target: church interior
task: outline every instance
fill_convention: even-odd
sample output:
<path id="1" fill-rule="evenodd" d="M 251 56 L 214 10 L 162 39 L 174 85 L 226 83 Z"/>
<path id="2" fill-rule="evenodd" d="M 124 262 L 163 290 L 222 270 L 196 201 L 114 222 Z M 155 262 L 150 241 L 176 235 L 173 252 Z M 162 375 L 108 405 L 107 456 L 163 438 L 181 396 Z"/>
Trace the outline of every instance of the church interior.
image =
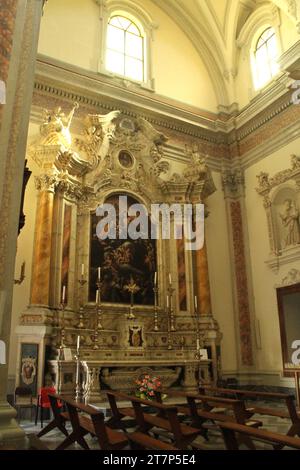
<path id="1" fill-rule="evenodd" d="M 179 450 L 237 450 L 300 449 L 300 4 L 298 0 L 0 0 L 0 445 L 0 450 L 26 449 Z M 125 225 L 136 229 L 133 236 L 121 232 Z M 116 216 L 105 223 L 108 210 Z"/>

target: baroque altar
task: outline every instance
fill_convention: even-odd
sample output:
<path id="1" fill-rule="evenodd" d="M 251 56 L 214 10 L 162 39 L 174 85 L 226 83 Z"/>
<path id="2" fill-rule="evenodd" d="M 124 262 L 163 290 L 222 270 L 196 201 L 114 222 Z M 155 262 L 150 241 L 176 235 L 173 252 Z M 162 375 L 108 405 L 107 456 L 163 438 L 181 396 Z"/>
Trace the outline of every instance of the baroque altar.
<path id="1" fill-rule="evenodd" d="M 97 234 L 97 207 L 108 202 L 117 208 L 119 196 L 125 196 L 133 204 L 140 203 L 146 208 L 150 218 L 152 204 L 176 204 L 182 207 L 187 204 L 195 208 L 198 203 L 204 203 L 216 189 L 205 157 L 194 144 L 185 148 L 185 161 L 175 163 L 165 156 L 168 138 L 142 117 L 129 117 L 116 110 L 105 115 L 89 114 L 76 120 L 76 125 L 70 130 L 79 107 L 76 103 L 66 116 L 60 108 L 45 112 L 39 135 L 28 151 L 29 160 L 34 161 L 38 171 L 35 177 L 37 192 L 37 204 L 34 257 L 32 270 L 30 304 L 22 314 L 18 329 L 18 377 L 24 343 L 35 345 L 37 370 L 35 388 L 42 386 L 47 380 L 54 379 L 58 393 L 74 393 L 76 383 L 76 341 L 80 340 L 80 362 L 81 392 L 87 400 L 97 401 L 105 388 L 128 390 L 141 373 L 149 372 L 160 376 L 165 387 L 181 387 L 187 390 L 195 390 L 199 381 L 206 383 L 217 380 L 220 367 L 220 349 L 221 333 L 211 310 L 206 245 L 196 250 L 186 250 L 185 237 L 179 238 L 126 240 L 120 239 L 100 240 Z M 175 216 L 170 213 L 171 233 L 182 230 Z M 128 287 L 131 283 L 137 286 L 133 298 Z M 201 357 L 201 350 L 206 350 L 207 358 Z M 61 355 L 67 349 L 72 357 Z"/>

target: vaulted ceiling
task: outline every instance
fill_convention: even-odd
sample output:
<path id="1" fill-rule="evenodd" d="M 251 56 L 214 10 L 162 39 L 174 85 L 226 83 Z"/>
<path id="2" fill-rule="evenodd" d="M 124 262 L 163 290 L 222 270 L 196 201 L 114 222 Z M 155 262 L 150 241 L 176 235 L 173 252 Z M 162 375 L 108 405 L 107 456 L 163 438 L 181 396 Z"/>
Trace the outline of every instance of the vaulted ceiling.
<path id="1" fill-rule="evenodd" d="M 151 0 L 158 6 L 166 12 L 188 36 L 206 65 L 218 96 L 219 103 L 226 105 L 230 103 L 232 99 L 230 95 L 230 82 L 234 77 L 236 72 L 235 68 L 236 64 L 237 46 L 236 41 L 241 30 L 249 17 L 254 11 L 263 6 L 270 7 L 270 11 L 276 6 L 292 19 L 295 24 L 300 25 L 300 0 L 197 0 Z"/>

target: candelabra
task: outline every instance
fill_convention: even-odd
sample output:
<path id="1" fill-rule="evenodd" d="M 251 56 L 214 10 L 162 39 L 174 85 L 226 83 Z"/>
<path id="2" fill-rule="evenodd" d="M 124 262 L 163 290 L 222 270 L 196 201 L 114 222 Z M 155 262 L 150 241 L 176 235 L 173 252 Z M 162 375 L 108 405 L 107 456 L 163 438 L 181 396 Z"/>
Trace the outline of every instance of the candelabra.
<path id="1" fill-rule="evenodd" d="M 167 311 L 167 317 L 168 333 L 167 340 L 168 346 L 168 350 L 172 350 L 173 348 L 173 346 L 171 334 L 170 322 L 170 318 L 168 310 Z"/>
<path id="2" fill-rule="evenodd" d="M 83 287 L 87 282 L 88 281 L 84 279 L 83 274 L 81 274 L 81 278 L 78 280 L 80 287 L 80 298 L 79 317 L 79 321 L 77 325 L 77 328 L 81 329 L 84 328 L 84 317 L 83 298 Z"/>
<path id="3" fill-rule="evenodd" d="M 61 303 L 60 309 L 62 313 L 61 317 L 60 328 L 60 356 L 62 356 L 62 352 L 65 347 L 65 310 L 66 304 L 65 299 L 63 296 Z"/>
<path id="4" fill-rule="evenodd" d="M 159 331 L 158 324 L 158 295 L 159 289 L 157 285 L 155 285 L 153 289 L 154 293 L 154 299 L 155 303 L 154 308 L 154 331 Z"/>
<path id="5" fill-rule="evenodd" d="M 98 277 L 98 279 L 96 283 L 97 287 L 96 296 L 96 315 L 94 327 L 94 344 L 93 349 L 95 350 L 99 349 L 98 340 L 99 331 L 103 329 L 102 323 L 102 319 L 101 298 L 101 281 Z"/>
<path id="6" fill-rule="evenodd" d="M 194 317 L 195 315 L 196 325 L 196 348 L 195 359 L 196 359 L 200 360 L 201 356 L 200 349 L 200 337 L 199 320 L 199 316 L 196 308 L 195 307 Z"/>
<path id="7" fill-rule="evenodd" d="M 171 283 L 168 288 L 169 298 L 169 308 L 170 326 L 170 330 L 172 331 L 176 331 L 175 323 L 174 318 L 173 299 L 173 294 L 175 290 L 176 289 L 172 288 Z"/>
<path id="8" fill-rule="evenodd" d="M 75 395 L 75 399 L 76 401 L 80 401 L 81 397 L 81 393 L 80 376 L 80 350 L 78 347 L 75 355 L 76 365 L 76 382 Z"/>

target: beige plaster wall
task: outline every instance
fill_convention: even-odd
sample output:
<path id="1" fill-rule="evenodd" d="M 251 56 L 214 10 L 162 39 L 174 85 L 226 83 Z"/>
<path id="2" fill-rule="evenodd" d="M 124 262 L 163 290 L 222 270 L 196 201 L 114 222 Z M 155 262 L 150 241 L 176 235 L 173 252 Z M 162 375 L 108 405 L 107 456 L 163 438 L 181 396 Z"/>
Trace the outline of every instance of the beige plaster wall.
<path id="1" fill-rule="evenodd" d="M 32 172 L 32 173 L 27 185 L 24 202 L 25 224 L 18 238 L 17 252 L 15 270 L 15 279 L 19 278 L 22 263 L 25 261 L 26 265 L 25 270 L 25 278 L 21 285 L 16 284 L 14 287 L 12 313 L 11 335 L 9 361 L 9 376 L 14 376 L 15 372 L 17 357 L 17 338 L 15 332 L 21 313 L 25 310 L 29 303 L 30 295 L 30 290 L 32 263 L 34 246 L 34 234 L 36 211 L 36 192 L 34 180 L 34 175 L 37 174 L 37 167 L 31 158 L 27 157 L 27 166 Z M 29 129 L 28 146 L 38 134 L 38 126 L 34 124 L 30 123 Z"/>
<path id="2" fill-rule="evenodd" d="M 259 90 L 254 90 L 253 77 L 250 62 L 250 48 L 251 44 L 247 43 L 238 53 L 237 75 L 235 79 L 235 94 L 236 98 L 235 101 L 239 104 L 239 108 L 241 109 L 262 92 L 266 88 L 271 84 L 268 84 L 263 88 Z M 295 25 L 285 14 L 281 12 L 281 24 L 279 28 L 279 34 L 277 37 L 279 49 L 282 53 L 288 50 L 294 43 L 300 39 L 300 38 Z M 280 77 L 280 73 L 273 78 L 274 81 Z M 267 23 L 266 28 L 269 26 Z"/>
<path id="3" fill-rule="evenodd" d="M 225 201 L 221 183 L 221 177 L 220 173 L 213 172 L 213 179 L 217 189 L 215 193 L 209 197 L 208 202 L 209 217 L 206 220 L 205 228 L 209 267 L 212 307 L 213 314 L 219 324 L 223 337 L 221 345 L 222 365 L 223 372 L 228 372 L 235 371 L 237 366 L 237 360 L 236 339 L 232 291 L 232 279 L 230 263 L 229 246 Z"/>
<path id="4" fill-rule="evenodd" d="M 158 24 L 158 28 L 154 32 L 154 38 L 151 42 L 153 75 L 155 82 L 155 89 L 156 93 L 209 110 L 216 111 L 217 107 L 216 99 L 207 70 L 189 39 L 165 13 L 148 0 L 138 2 L 149 14 L 154 22 Z M 52 0 L 46 4 L 44 15 L 42 19 L 39 43 L 39 53 L 46 55 L 97 73 L 100 56 L 101 24 L 99 16 L 99 7 L 94 0 Z"/>
<path id="5" fill-rule="evenodd" d="M 290 162 L 290 155 L 294 153 L 299 153 L 300 138 L 282 148 L 273 153 L 249 168 L 245 171 L 246 197 L 246 206 L 249 234 L 251 265 L 253 279 L 254 297 L 256 317 L 259 321 L 259 326 L 261 338 L 261 349 L 256 349 L 257 365 L 257 371 L 262 373 L 279 372 L 282 370 L 282 361 L 279 322 L 275 285 L 280 284 L 282 280 L 288 273 L 293 268 L 299 269 L 299 262 L 292 262 L 281 267 L 276 275 L 265 263 L 269 256 L 270 249 L 266 213 L 263 204 L 263 198 L 256 192 L 257 182 L 256 176 L 262 171 L 268 172 L 272 177 L 277 172 L 291 167 Z"/>

